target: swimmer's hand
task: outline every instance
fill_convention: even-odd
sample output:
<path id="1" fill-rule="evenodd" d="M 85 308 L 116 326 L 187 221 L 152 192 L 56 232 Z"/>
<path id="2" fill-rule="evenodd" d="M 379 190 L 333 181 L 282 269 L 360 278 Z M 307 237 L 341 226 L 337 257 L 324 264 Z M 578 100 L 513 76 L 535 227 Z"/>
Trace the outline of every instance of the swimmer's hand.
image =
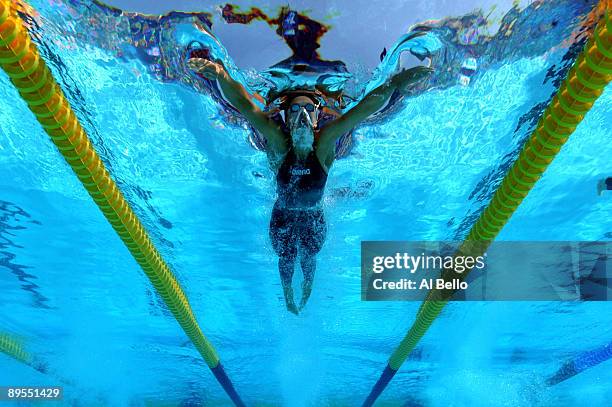
<path id="1" fill-rule="evenodd" d="M 188 64 L 189 68 L 198 73 L 202 75 L 208 79 L 213 80 L 217 79 L 221 74 L 225 72 L 223 65 L 219 62 L 214 62 L 207 59 L 201 58 L 192 58 L 188 60 Z"/>
<path id="2" fill-rule="evenodd" d="M 419 66 L 408 69 L 404 69 L 402 70 L 391 78 L 391 85 L 402 92 L 407 90 L 410 86 L 426 78 L 434 71 L 433 68 L 422 66 Z"/>

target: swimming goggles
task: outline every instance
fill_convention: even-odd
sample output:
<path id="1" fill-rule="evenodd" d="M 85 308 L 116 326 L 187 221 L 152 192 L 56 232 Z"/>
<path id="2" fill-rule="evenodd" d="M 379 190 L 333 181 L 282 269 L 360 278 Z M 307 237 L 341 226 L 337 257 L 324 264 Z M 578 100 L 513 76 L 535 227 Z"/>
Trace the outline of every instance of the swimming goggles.
<path id="1" fill-rule="evenodd" d="M 290 105 L 290 111 L 294 113 L 300 111 L 301 108 L 305 108 L 307 112 L 314 112 L 316 109 L 318 107 L 311 103 L 308 103 L 303 105 L 296 103 Z"/>

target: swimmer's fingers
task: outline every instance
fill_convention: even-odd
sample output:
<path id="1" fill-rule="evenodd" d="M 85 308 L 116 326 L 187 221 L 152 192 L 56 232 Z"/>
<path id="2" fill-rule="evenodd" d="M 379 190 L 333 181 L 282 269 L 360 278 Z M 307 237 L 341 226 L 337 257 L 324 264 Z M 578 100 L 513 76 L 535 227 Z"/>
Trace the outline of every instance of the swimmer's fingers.
<path id="1" fill-rule="evenodd" d="M 210 67 L 211 61 L 201 58 L 192 58 L 188 60 L 188 64 L 189 68 L 199 73 L 205 73 L 205 72 L 210 70 L 211 66 Z"/>
<path id="2" fill-rule="evenodd" d="M 200 73 L 205 70 L 205 66 L 208 61 L 202 58 L 190 58 L 187 63 L 188 67 L 192 70 L 197 72 Z"/>
<path id="3" fill-rule="evenodd" d="M 219 63 L 213 62 L 207 59 L 201 58 L 190 58 L 187 63 L 190 69 L 204 76 L 209 79 L 216 79 L 219 74 L 223 68 Z"/>

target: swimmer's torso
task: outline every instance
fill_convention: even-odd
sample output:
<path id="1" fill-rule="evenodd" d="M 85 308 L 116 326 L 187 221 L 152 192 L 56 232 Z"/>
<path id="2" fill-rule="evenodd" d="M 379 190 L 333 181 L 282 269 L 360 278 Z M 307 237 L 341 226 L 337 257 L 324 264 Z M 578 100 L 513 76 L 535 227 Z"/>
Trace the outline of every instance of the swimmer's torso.
<path id="1" fill-rule="evenodd" d="M 314 207 L 321 201 L 327 179 L 327 174 L 313 149 L 304 160 L 299 160 L 291 147 L 284 158 L 277 174 L 277 190 L 279 198 L 279 203 L 286 208 L 307 208 Z"/>

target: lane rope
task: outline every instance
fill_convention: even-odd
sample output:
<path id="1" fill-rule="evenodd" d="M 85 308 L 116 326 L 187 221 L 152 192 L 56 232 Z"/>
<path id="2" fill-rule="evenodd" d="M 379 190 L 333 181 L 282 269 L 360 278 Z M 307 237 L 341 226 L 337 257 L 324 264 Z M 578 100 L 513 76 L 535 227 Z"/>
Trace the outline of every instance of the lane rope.
<path id="1" fill-rule="evenodd" d="M 483 254 L 502 229 L 541 176 L 609 83 L 612 77 L 612 24 L 608 9 L 600 19 L 593 35 L 574 63 L 563 83 L 540 118 L 537 126 L 525 144 L 519 156 L 496 191 L 490 203 L 476 222 L 455 255 L 479 256 Z M 454 292 L 450 290 L 432 289 L 428 294 L 417 313 L 415 321 L 389 359 L 388 363 L 363 404 L 364 407 L 372 406 L 443 309 Z M 457 273 L 453 270 L 445 270 L 441 276 L 446 279 L 463 279 L 470 272 Z"/>
<path id="2" fill-rule="evenodd" d="M 244 405 L 227 375 L 213 346 L 205 336 L 197 322 L 187 297 L 167 264 L 160 255 L 140 221 L 109 174 L 61 89 L 39 53 L 37 48 L 9 0 L 0 0 L 0 64 L 21 96 L 97 205 L 149 279 L 156 290 L 205 361 L 232 401 L 239 406 Z"/>

